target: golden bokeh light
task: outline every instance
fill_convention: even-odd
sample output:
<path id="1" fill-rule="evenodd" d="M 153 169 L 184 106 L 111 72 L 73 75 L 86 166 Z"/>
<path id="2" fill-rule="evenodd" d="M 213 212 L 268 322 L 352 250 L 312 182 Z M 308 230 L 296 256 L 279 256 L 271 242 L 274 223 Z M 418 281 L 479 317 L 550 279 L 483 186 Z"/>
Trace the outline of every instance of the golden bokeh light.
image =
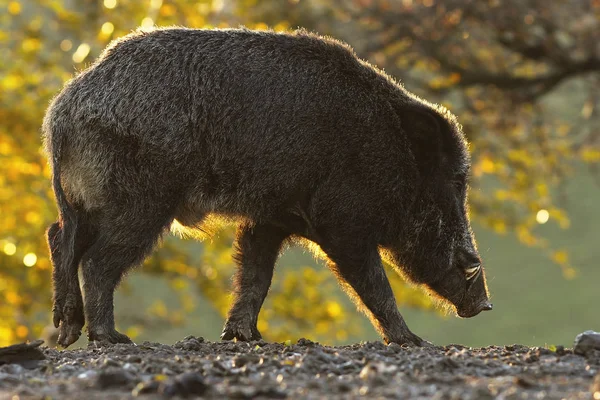
<path id="1" fill-rule="evenodd" d="M 30 267 L 34 266 L 37 262 L 37 257 L 35 253 L 29 253 L 25 255 L 23 259 L 23 264 L 28 267 Z"/>
<path id="2" fill-rule="evenodd" d="M 536 221 L 540 224 L 545 224 L 549 219 L 549 213 L 547 210 L 543 209 L 542 209 L 538 211 L 536 215 Z"/>
<path id="3" fill-rule="evenodd" d="M 106 36 L 107 36 L 113 33 L 114 31 L 114 25 L 110 22 L 106 22 L 102 25 L 101 29 L 101 33 Z"/>
<path id="4" fill-rule="evenodd" d="M 5 254 L 11 256 L 15 254 L 16 252 L 16 245 L 12 243 L 9 242 L 4 245 L 3 250 Z"/>
<path id="5" fill-rule="evenodd" d="M 83 62 L 88 55 L 90 51 L 90 47 L 87 43 L 82 43 L 77 49 L 75 53 L 73 54 L 72 58 L 75 63 L 79 63 Z"/>
<path id="6" fill-rule="evenodd" d="M 141 22 L 141 27 L 145 29 L 148 29 L 153 27 L 154 26 L 154 22 L 152 18 L 148 17 L 145 17 Z"/>
<path id="7" fill-rule="evenodd" d="M 64 40 L 62 40 L 60 44 L 60 47 L 62 51 L 69 51 L 72 47 L 72 43 L 70 40 L 66 39 Z"/>

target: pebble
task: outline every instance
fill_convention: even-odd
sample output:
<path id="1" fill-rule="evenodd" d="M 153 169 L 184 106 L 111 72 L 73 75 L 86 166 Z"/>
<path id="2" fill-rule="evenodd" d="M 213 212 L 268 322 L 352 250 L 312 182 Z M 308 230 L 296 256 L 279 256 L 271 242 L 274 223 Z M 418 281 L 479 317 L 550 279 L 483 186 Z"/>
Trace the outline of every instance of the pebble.
<path id="1" fill-rule="evenodd" d="M 18 364 L 8 364 L 0 367 L 0 372 L 4 372 L 10 374 L 17 375 L 21 374 L 25 371 L 24 367 Z"/>
<path id="2" fill-rule="evenodd" d="M 119 365 L 121 364 L 117 361 L 113 359 L 109 358 L 105 358 L 102 362 L 102 368 L 117 367 L 121 366 Z"/>
<path id="3" fill-rule="evenodd" d="M 192 395 L 197 396 L 201 396 L 207 391 L 208 387 L 203 378 L 200 374 L 193 372 L 189 372 L 177 376 L 170 380 L 162 382 L 157 391 L 167 397 L 178 396 L 186 397 Z"/>
<path id="4" fill-rule="evenodd" d="M 11 374 L 5 373 L 0 372 L 0 387 L 14 385 L 20 382 L 20 378 L 16 376 Z"/>
<path id="5" fill-rule="evenodd" d="M 134 377 L 128 372 L 122 369 L 111 367 L 99 372 L 96 378 L 95 386 L 101 389 L 112 387 L 124 386 L 130 384 Z"/>
<path id="6" fill-rule="evenodd" d="M 76 376 L 80 379 L 84 380 L 88 380 L 94 378 L 98 375 L 98 372 L 95 370 L 90 370 L 83 372 Z"/>
<path id="7" fill-rule="evenodd" d="M 305 346 L 309 347 L 310 346 L 314 346 L 315 344 L 315 343 L 308 339 L 304 338 L 300 338 L 297 342 L 297 345 L 301 346 Z"/>
<path id="8" fill-rule="evenodd" d="M 125 358 L 125 361 L 129 363 L 140 363 L 142 362 L 142 358 L 140 356 L 136 355 L 130 355 Z"/>
<path id="9" fill-rule="evenodd" d="M 600 350 L 600 332 L 596 332 L 591 330 L 589 330 L 580 334 L 575 338 L 574 347 L 574 353 L 581 355 L 585 355 L 591 350 Z"/>

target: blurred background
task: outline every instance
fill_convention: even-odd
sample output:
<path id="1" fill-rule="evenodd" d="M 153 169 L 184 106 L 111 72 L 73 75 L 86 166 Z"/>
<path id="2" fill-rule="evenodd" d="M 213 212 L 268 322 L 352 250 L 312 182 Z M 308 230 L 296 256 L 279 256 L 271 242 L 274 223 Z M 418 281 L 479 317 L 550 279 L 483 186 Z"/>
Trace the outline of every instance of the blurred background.
<path id="1" fill-rule="evenodd" d="M 44 232 L 57 215 L 49 180 L 49 169 L 41 148 L 40 125 L 50 99 L 74 73 L 90 64 L 110 41 L 140 27 L 179 25 L 199 28 L 241 26 L 282 31 L 300 27 L 349 42 L 357 54 L 402 81 L 407 89 L 433 102 L 442 103 L 457 115 L 471 144 L 473 162 L 470 192 L 470 211 L 495 309 L 469 320 L 441 314 L 428 297 L 387 270 L 402 312 L 413 332 L 440 345 L 455 343 L 474 346 L 519 343 L 530 345 L 571 345 L 575 335 L 587 329 L 600 330 L 600 172 L 600 0 L 263 0 L 13 0 L 0 0 L 0 303 L 0 346 L 42 336 L 51 342 L 51 272 Z M 119 289 L 116 300 L 116 326 L 139 342 L 146 340 L 171 343 L 190 334 L 217 341 L 230 300 L 229 290 L 234 269 L 231 259 L 232 226 L 224 226 L 213 239 L 202 243 L 169 236 L 144 266 L 131 273 Z M 357 312 L 323 264 L 301 248 L 289 248 L 278 263 L 273 285 L 260 317 L 259 329 L 267 341 L 295 340 L 303 336 L 327 345 L 379 339 L 366 317 Z M 74 347 L 88 344 L 83 336 Z"/>

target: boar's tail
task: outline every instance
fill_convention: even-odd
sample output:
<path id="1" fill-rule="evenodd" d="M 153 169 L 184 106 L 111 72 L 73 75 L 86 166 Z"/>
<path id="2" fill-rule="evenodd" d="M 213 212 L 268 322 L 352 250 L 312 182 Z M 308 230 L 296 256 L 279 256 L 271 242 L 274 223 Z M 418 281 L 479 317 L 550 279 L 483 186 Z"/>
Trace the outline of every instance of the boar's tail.
<path id="1" fill-rule="evenodd" d="M 79 218 L 77 210 L 69 202 L 63 189 L 61 181 L 61 165 L 63 148 L 66 136 L 64 129 L 60 127 L 60 124 L 55 124 L 51 133 L 51 159 L 53 175 L 52 180 L 53 189 L 59 210 L 59 220 L 61 235 L 59 244 L 61 257 L 60 262 L 61 266 L 55 266 L 64 271 L 72 271 L 73 265 L 76 272 L 79 261 L 75 259 L 76 247 L 76 237 L 79 226 Z"/>

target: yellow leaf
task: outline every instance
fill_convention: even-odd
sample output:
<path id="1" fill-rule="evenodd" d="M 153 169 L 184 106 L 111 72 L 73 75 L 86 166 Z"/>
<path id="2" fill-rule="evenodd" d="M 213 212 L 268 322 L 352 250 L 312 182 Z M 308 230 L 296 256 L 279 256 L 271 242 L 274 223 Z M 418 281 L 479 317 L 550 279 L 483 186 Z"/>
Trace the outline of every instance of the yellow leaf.
<path id="1" fill-rule="evenodd" d="M 165 17 L 169 17 L 174 15 L 177 13 L 177 9 L 173 5 L 169 4 L 164 4 L 160 9 L 160 15 Z"/>
<path id="2" fill-rule="evenodd" d="M 498 233 L 502 234 L 506 233 L 507 229 L 506 224 L 504 221 L 500 220 L 497 220 L 493 222 L 493 229 Z"/>
<path id="3" fill-rule="evenodd" d="M 13 74 L 9 74 L 1 81 L 2 85 L 3 86 L 5 90 L 14 90 L 19 88 L 23 83 L 23 78 L 20 76 Z"/>
<path id="4" fill-rule="evenodd" d="M 19 325 L 16 330 L 16 336 L 20 338 L 24 338 L 28 335 L 29 331 L 29 330 L 26 326 L 22 325 Z"/>
<path id="5" fill-rule="evenodd" d="M 598 162 L 600 162 L 600 150 L 592 149 L 585 149 L 581 152 L 581 156 L 583 160 L 583 161 L 591 163 Z"/>
<path id="6" fill-rule="evenodd" d="M 556 263 L 560 264 L 564 264 L 568 262 L 568 255 L 566 251 L 562 250 L 558 251 L 555 251 L 552 256 L 552 258 Z"/>
<path id="7" fill-rule="evenodd" d="M 342 309 L 340 305 L 336 302 L 328 302 L 327 307 L 327 313 L 328 313 L 330 317 L 335 318 L 340 316 L 342 312 Z"/>
<path id="8" fill-rule="evenodd" d="M 482 159 L 481 164 L 481 168 L 484 173 L 489 174 L 493 173 L 495 171 L 495 167 L 493 161 L 490 159 L 486 157 L 487 158 Z"/>
<path id="9" fill-rule="evenodd" d="M 141 332 L 140 326 L 134 325 L 127 328 L 126 333 L 129 337 L 134 338 L 138 337 Z"/>
<path id="10" fill-rule="evenodd" d="M 19 302 L 20 298 L 18 294 L 14 291 L 8 291 L 7 293 L 6 291 L 5 297 L 8 304 L 15 305 Z"/>
<path id="11" fill-rule="evenodd" d="M 21 13 L 21 6 L 19 2 L 15 1 L 11 1 L 8 5 L 8 12 L 13 15 L 17 15 Z"/>

